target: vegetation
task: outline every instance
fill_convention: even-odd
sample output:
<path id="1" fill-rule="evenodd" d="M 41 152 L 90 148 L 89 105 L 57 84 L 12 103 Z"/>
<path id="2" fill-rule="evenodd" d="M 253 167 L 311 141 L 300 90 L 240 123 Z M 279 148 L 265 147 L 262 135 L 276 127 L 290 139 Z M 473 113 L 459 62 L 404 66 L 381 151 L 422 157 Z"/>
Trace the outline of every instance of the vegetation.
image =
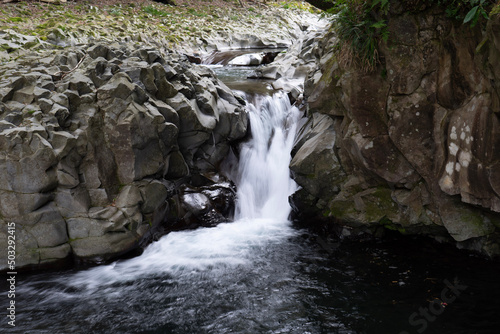
<path id="1" fill-rule="evenodd" d="M 366 72 L 372 71 L 379 62 L 378 49 L 380 43 L 387 42 L 389 38 L 389 33 L 387 27 L 387 21 L 390 15 L 391 0 L 328 0 L 333 5 L 327 12 L 331 14 L 335 14 L 333 27 L 339 38 L 338 52 L 340 63 L 346 66 L 354 65 L 359 67 Z M 415 9 L 419 8 L 418 5 L 437 5 L 444 8 L 446 16 L 473 27 L 488 20 L 490 12 L 498 11 L 500 4 L 493 0 L 422 0 L 416 3 Z"/>
<path id="2" fill-rule="evenodd" d="M 483 18 L 487 20 L 489 16 L 488 13 L 489 9 L 493 6 L 495 1 L 489 0 L 439 0 L 438 3 L 440 5 L 445 6 L 446 15 L 451 18 L 453 18 L 461 21 L 465 24 L 470 24 L 471 27 L 473 27 Z"/>
<path id="3" fill-rule="evenodd" d="M 378 44 L 382 41 L 387 41 L 389 35 L 386 22 L 389 5 L 389 0 L 373 0 L 369 1 L 357 0 L 337 0 L 334 7 L 328 11 L 337 15 L 333 26 L 339 38 L 340 42 L 339 46 L 340 60 L 343 65 L 350 65 L 354 63 L 366 71 L 372 70 L 376 65 L 378 61 Z"/>

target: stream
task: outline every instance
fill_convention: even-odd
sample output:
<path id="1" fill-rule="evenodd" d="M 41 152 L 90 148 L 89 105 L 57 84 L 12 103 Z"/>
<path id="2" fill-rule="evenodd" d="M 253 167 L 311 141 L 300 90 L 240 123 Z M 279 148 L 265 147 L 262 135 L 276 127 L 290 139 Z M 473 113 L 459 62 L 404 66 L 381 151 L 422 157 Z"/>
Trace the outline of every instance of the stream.
<path id="1" fill-rule="evenodd" d="M 208 228 L 170 233 L 147 247 L 142 255 L 95 267 L 19 275 L 16 296 L 16 327 L 8 328 L 8 333 L 173 333 L 181 334 L 210 333 L 348 333 L 399 334 L 408 333 L 491 334 L 500 332 L 500 287 L 498 264 L 427 240 L 390 235 L 383 241 L 370 238 L 343 240 L 323 237 L 288 220 L 290 209 L 288 198 L 298 187 L 290 177 L 288 167 L 300 112 L 291 105 L 286 94 L 272 91 L 266 82 L 244 82 L 250 68 L 241 67 L 225 69 L 218 66 L 215 70 L 230 87 L 245 95 L 250 113 L 252 139 L 241 146 L 239 165 L 231 173 L 239 189 L 235 221 Z M 244 92 L 250 85 L 254 90 Z"/>

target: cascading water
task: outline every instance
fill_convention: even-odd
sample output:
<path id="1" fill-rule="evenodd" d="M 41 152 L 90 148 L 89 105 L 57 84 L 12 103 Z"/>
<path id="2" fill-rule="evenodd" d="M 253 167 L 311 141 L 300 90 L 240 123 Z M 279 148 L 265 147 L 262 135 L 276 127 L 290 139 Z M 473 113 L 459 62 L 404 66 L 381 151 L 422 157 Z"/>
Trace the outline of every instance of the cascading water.
<path id="1" fill-rule="evenodd" d="M 278 93 L 272 96 L 258 96 L 253 103 L 249 105 L 252 140 L 242 145 L 238 173 L 236 180 L 238 188 L 238 198 L 236 214 L 237 219 L 253 218 L 269 219 L 273 221 L 281 222 L 286 221 L 290 212 L 290 207 L 288 203 L 288 198 L 296 189 L 295 182 L 290 178 L 289 171 L 290 154 L 296 130 L 296 121 L 299 113 L 297 108 L 291 107 L 288 99 L 284 93 Z"/>
<path id="2" fill-rule="evenodd" d="M 278 247 L 283 240 L 295 234 L 287 218 L 290 212 L 288 197 L 297 187 L 290 177 L 288 168 L 299 111 L 290 105 L 286 94 L 277 93 L 272 96 L 260 96 L 250 105 L 251 140 L 242 145 L 239 166 L 235 176 L 238 189 L 236 216 L 234 222 L 221 224 L 216 227 L 170 233 L 148 247 L 141 256 L 107 265 L 93 268 L 70 275 L 62 279 L 52 277 L 44 282 L 44 289 L 39 289 L 42 282 L 38 280 L 21 286 L 21 295 L 32 296 L 37 300 L 36 306 L 30 303 L 32 316 L 42 309 L 48 309 L 53 312 L 62 307 L 68 312 L 68 322 L 57 328 L 66 330 L 87 327 L 96 332 L 109 330 L 126 323 L 130 324 L 130 320 L 113 325 L 104 323 L 97 314 L 95 319 L 81 317 L 79 310 L 81 305 L 104 307 L 109 304 L 119 305 L 121 301 L 129 303 L 150 304 L 149 298 L 167 299 L 179 292 L 174 288 L 165 293 L 165 286 L 192 285 L 181 292 L 185 299 L 196 298 L 200 293 L 198 284 L 212 285 L 230 277 L 233 270 L 246 271 L 251 263 L 262 260 L 262 250 Z M 143 291 L 148 300 L 144 302 L 134 296 L 131 301 L 123 296 L 136 290 Z M 55 328 L 41 319 L 40 328 Z M 150 289 L 162 291 L 159 296 Z M 192 327 L 189 332 L 195 332 Z"/>

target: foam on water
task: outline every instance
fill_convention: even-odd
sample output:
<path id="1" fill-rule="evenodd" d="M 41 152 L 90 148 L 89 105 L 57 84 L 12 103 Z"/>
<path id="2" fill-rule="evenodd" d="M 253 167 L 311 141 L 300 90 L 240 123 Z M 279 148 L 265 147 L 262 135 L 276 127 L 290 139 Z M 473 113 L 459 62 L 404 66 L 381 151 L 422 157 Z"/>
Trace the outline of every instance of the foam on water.
<path id="1" fill-rule="evenodd" d="M 238 167 L 234 172 L 235 181 L 238 187 L 235 222 L 221 224 L 216 227 L 170 233 L 148 247 L 141 256 L 131 259 L 93 268 L 76 273 L 71 279 L 65 279 L 64 285 L 77 288 L 81 294 L 88 295 L 114 285 L 118 288 L 121 284 L 152 276 L 165 275 L 178 278 L 201 271 L 224 267 L 232 267 L 251 263 L 255 253 L 261 248 L 279 242 L 295 233 L 288 220 L 290 209 L 287 197 L 295 191 L 296 185 L 290 177 L 288 168 L 293 141 L 296 130 L 295 126 L 299 113 L 297 109 L 291 106 L 286 94 L 275 94 L 274 96 L 260 97 L 253 105 L 249 103 L 252 134 L 251 140 L 242 145 Z M 69 293 L 59 291 L 56 295 L 49 293 L 54 298 L 75 298 L 75 291 L 71 288 Z"/>

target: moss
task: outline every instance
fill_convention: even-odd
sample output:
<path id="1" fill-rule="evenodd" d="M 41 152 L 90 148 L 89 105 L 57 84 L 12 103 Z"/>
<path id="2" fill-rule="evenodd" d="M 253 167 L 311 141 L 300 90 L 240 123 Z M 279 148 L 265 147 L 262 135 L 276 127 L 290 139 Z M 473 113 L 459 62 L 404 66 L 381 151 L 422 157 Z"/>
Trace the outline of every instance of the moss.
<path id="1" fill-rule="evenodd" d="M 354 202 L 349 200 L 337 200 L 330 203 L 329 211 L 326 211 L 322 214 L 326 217 L 334 216 L 335 217 L 342 219 L 344 219 L 351 216 L 359 213 L 360 212 L 356 210 L 354 206 Z"/>
<path id="2" fill-rule="evenodd" d="M 24 21 L 23 18 L 19 17 L 13 17 L 6 19 L 11 22 L 22 22 Z"/>
<path id="3" fill-rule="evenodd" d="M 28 16 L 28 17 L 32 15 L 31 11 L 25 10 L 19 10 L 19 14 L 23 16 Z"/>
<path id="4" fill-rule="evenodd" d="M 481 212 L 474 210 L 463 210 L 460 216 L 460 220 L 467 223 L 472 225 L 478 228 L 483 228 L 484 226 L 484 222 L 485 218 L 481 213 Z"/>
<path id="5" fill-rule="evenodd" d="M 379 187 L 371 194 L 363 198 L 366 206 L 365 211 L 366 217 L 368 221 L 377 222 L 390 213 L 392 213 L 396 207 L 394 202 L 391 196 L 392 192 L 389 188 Z"/>
<path id="6" fill-rule="evenodd" d="M 171 14 L 162 10 L 158 9 L 155 7 L 151 5 L 150 6 L 146 6 L 141 9 L 144 11 L 144 12 L 154 16 L 158 16 L 162 17 L 171 15 Z M 148 18 L 146 15 L 145 18 Z"/>
<path id="7" fill-rule="evenodd" d="M 395 223 L 391 220 L 385 216 L 378 222 L 384 227 L 384 228 L 389 230 L 396 231 L 400 232 L 402 234 L 406 234 L 406 229 L 400 225 Z"/>
<path id="8" fill-rule="evenodd" d="M 492 17 L 496 16 L 500 14 L 500 3 L 499 3 L 495 5 L 492 9 L 489 14 L 490 17 Z"/>
<path id="9" fill-rule="evenodd" d="M 476 48 L 475 52 L 478 53 L 478 54 L 487 49 L 489 39 L 486 36 L 478 45 Z"/>

